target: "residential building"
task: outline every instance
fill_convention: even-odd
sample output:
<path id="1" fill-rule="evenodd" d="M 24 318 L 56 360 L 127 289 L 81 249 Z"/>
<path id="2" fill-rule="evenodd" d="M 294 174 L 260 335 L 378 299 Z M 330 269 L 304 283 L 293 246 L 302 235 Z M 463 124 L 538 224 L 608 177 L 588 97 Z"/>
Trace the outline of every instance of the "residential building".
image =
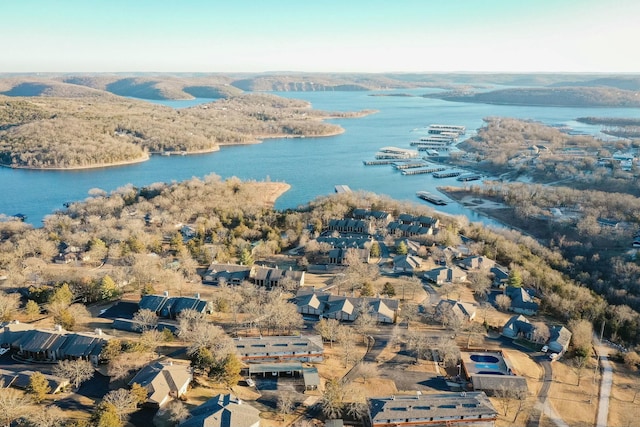
<path id="1" fill-rule="evenodd" d="M 160 317 L 164 318 L 175 319 L 183 310 L 194 310 L 200 313 L 209 313 L 213 310 L 211 304 L 205 300 L 200 299 L 199 293 L 192 297 L 169 297 L 169 293 L 167 291 L 162 295 L 143 295 L 139 303 L 139 309 L 147 309 L 153 311 Z"/>
<path id="2" fill-rule="evenodd" d="M 309 315 L 315 315 L 342 321 L 354 321 L 361 312 L 365 311 L 372 315 L 381 323 L 396 323 L 399 312 L 399 305 L 398 300 L 385 298 L 373 297 L 351 297 L 344 295 L 333 295 L 328 292 L 316 291 L 312 288 L 300 288 L 296 296 L 296 302 L 299 313 Z"/>
<path id="3" fill-rule="evenodd" d="M 437 319 L 445 324 L 451 323 L 452 318 L 455 318 L 464 323 L 472 321 L 476 315 L 476 307 L 472 304 L 449 299 L 442 299 L 437 305 L 435 309 L 435 314 Z"/>
<path id="4" fill-rule="evenodd" d="M 507 321 L 503 327 L 502 331 L 502 335 L 508 338 L 516 339 L 517 338 L 523 338 L 529 340 L 533 338 L 534 325 L 530 323 L 528 319 L 522 315 L 514 315 Z"/>
<path id="5" fill-rule="evenodd" d="M 566 352 L 569 346 L 572 334 L 568 329 L 563 326 L 558 325 L 549 327 L 550 337 L 548 344 L 549 351 L 560 354 Z"/>
<path id="6" fill-rule="evenodd" d="M 239 285 L 250 277 L 251 268 L 250 266 L 231 264 L 223 264 L 214 262 L 208 268 L 203 277 L 203 284 L 218 285 L 222 284 Z"/>
<path id="7" fill-rule="evenodd" d="M 320 335 L 300 335 L 298 336 L 279 336 L 249 337 L 235 338 L 234 343 L 238 354 L 243 361 L 248 362 L 280 361 L 285 360 L 289 361 L 294 360 L 302 362 L 320 362 L 323 360 L 324 348 Z"/>
<path id="8" fill-rule="evenodd" d="M 371 234 L 372 234 L 373 228 L 370 222 L 365 220 L 347 219 L 331 219 L 328 223 L 327 229 L 330 231 L 336 231 L 342 233 Z"/>
<path id="9" fill-rule="evenodd" d="M 190 416 L 186 420 L 181 422 L 178 427 L 260 427 L 260 411 L 246 403 L 232 394 L 220 394 L 213 397 L 190 411 Z"/>
<path id="10" fill-rule="evenodd" d="M 483 256 L 471 256 L 473 257 L 468 257 L 460 261 L 459 266 L 467 270 L 473 271 L 484 270 L 489 270 L 496 265 L 495 261 Z"/>
<path id="11" fill-rule="evenodd" d="M 277 268 L 264 267 L 260 266 L 254 266 L 251 271 L 250 278 L 254 284 L 269 288 L 278 287 L 284 279 L 294 282 L 296 287 L 304 286 L 305 271 L 296 271 L 291 269 L 285 270 Z"/>
<path id="12" fill-rule="evenodd" d="M 422 263 L 422 259 L 416 256 L 410 255 L 399 255 L 393 258 L 393 268 L 394 272 L 399 273 L 409 273 L 413 274 L 417 269 L 419 269 Z"/>
<path id="13" fill-rule="evenodd" d="M 57 326 L 52 330 L 37 329 L 30 325 L 26 327 L 18 323 L 13 323 L 4 325 L 1 337 L 0 345 L 9 347 L 17 351 L 20 356 L 26 359 L 42 362 L 52 362 L 69 359 L 82 359 L 91 361 L 94 365 L 98 365 L 103 347 L 111 337 L 103 333 L 101 329 L 97 329 L 93 332 L 83 332 L 71 333 Z"/>
<path id="14" fill-rule="evenodd" d="M 423 426 L 454 426 L 493 427 L 497 418 L 497 412 L 484 392 L 476 392 L 436 394 L 421 394 L 414 396 L 396 396 L 373 398 L 369 399 L 369 419 L 372 427 Z"/>
<path id="15" fill-rule="evenodd" d="M 458 283 L 466 281 L 467 277 L 467 273 L 463 270 L 457 267 L 439 267 L 424 273 L 424 277 L 428 280 L 438 285 L 441 285 L 447 283 Z"/>
<path id="16" fill-rule="evenodd" d="M 505 289 L 505 293 L 512 301 L 508 310 L 516 313 L 528 315 L 533 315 L 537 313 L 539 306 L 533 299 L 527 290 L 522 287 L 508 287 Z"/>
<path id="17" fill-rule="evenodd" d="M 348 265 L 347 255 L 350 253 L 355 253 L 360 261 L 364 263 L 368 263 L 370 258 L 370 248 L 361 249 L 351 248 L 346 249 L 342 248 L 334 248 L 329 251 L 328 256 L 329 260 L 329 264 L 342 265 Z"/>
<path id="18" fill-rule="evenodd" d="M 133 378 L 129 383 L 129 387 L 136 383 L 147 389 L 148 394 L 146 403 L 152 406 L 162 407 L 173 399 L 178 399 L 186 393 L 188 387 L 192 380 L 192 373 L 189 364 L 177 363 L 171 360 L 163 360 L 154 362 L 142 368 Z"/>

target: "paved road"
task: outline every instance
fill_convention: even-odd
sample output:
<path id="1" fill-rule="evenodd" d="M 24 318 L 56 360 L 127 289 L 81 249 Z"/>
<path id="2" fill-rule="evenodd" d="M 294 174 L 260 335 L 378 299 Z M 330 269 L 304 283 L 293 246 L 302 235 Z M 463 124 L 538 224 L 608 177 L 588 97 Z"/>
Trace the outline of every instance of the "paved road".
<path id="1" fill-rule="evenodd" d="M 602 375 L 600 391 L 600 397 L 597 415 L 596 427 L 607 427 L 608 414 L 609 410 L 609 403 L 613 378 L 611 365 L 607 357 L 606 353 L 603 352 L 599 345 L 596 345 L 595 347 L 602 370 Z"/>

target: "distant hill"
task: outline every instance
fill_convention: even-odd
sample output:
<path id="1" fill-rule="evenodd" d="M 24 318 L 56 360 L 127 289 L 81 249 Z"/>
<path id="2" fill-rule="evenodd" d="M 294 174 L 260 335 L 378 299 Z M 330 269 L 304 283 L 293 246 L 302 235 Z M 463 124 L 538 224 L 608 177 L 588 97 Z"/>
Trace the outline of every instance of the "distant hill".
<path id="1" fill-rule="evenodd" d="M 425 95 L 425 97 L 431 97 L 451 101 L 509 105 L 552 106 L 597 107 L 640 107 L 640 93 L 633 91 L 622 90 L 614 88 L 594 87 L 560 87 L 556 88 L 516 88 L 477 93 L 446 92 L 442 93 Z"/>
<path id="2" fill-rule="evenodd" d="M 48 97 L 73 98 L 99 97 L 108 98 L 113 97 L 109 93 L 89 87 L 85 87 L 52 80 L 24 78 L 26 79 L 8 79 L 0 80 L 0 94 L 13 97 L 33 97 L 37 96 Z"/>
<path id="3" fill-rule="evenodd" d="M 558 86 L 573 87 L 577 86 L 584 87 L 611 87 L 623 90 L 634 91 L 640 91 L 640 76 L 621 76 L 617 77 L 605 77 L 583 81 L 557 83 L 550 86 Z"/>

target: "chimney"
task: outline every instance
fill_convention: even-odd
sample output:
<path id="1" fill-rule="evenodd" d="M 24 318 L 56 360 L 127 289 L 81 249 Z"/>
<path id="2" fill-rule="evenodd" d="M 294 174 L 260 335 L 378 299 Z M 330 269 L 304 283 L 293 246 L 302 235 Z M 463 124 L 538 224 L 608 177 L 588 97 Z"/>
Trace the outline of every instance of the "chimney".
<path id="1" fill-rule="evenodd" d="M 168 297 L 169 295 L 169 291 L 165 290 L 163 293 L 163 296 Z"/>
<path id="2" fill-rule="evenodd" d="M 63 330 L 61 325 L 57 324 L 55 325 L 54 326 L 54 330 L 57 331 L 61 331 Z"/>
<path id="3" fill-rule="evenodd" d="M 200 299 L 200 293 L 196 293 L 195 296 L 196 299 Z"/>
<path id="4" fill-rule="evenodd" d="M 101 328 L 96 328 L 94 331 L 95 334 L 99 336 L 102 336 L 103 334 L 103 332 Z"/>

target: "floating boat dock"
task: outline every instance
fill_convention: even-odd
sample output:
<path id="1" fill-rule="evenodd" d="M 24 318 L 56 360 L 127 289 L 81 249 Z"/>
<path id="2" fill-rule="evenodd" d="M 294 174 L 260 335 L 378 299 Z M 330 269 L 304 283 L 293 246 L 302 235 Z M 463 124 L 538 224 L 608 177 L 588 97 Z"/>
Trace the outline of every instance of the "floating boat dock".
<path id="1" fill-rule="evenodd" d="M 463 173 L 459 171 L 449 170 L 444 170 L 444 167 L 443 170 L 438 172 L 436 172 L 432 175 L 436 178 L 443 178 L 456 177 L 462 174 Z"/>
<path id="2" fill-rule="evenodd" d="M 420 161 L 418 162 L 412 162 L 394 163 L 394 165 L 395 169 L 400 170 L 408 169 L 419 168 L 427 166 L 427 163 Z"/>
<path id="3" fill-rule="evenodd" d="M 444 199 L 440 198 L 440 197 L 426 191 L 418 191 L 416 194 L 419 198 L 434 204 L 439 205 L 446 205 L 447 203 Z"/>
<path id="4" fill-rule="evenodd" d="M 379 160 L 363 161 L 363 164 L 367 166 L 386 165 L 392 165 L 397 164 L 401 162 L 410 161 L 407 159 L 377 159 Z"/>
<path id="5" fill-rule="evenodd" d="M 428 129 L 428 133 L 431 134 L 455 133 L 458 135 L 463 135 L 466 131 L 466 127 L 459 125 L 449 125 L 435 124 L 431 124 Z"/>
<path id="6" fill-rule="evenodd" d="M 441 167 L 435 167 L 433 168 L 424 168 L 412 169 L 402 170 L 402 175 L 412 175 L 423 174 L 434 173 L 434 177 L 437 172 L 443 171 L 447 168 Z"/>
<path id="7" fill-rule="evenodd" d="M 464 174 L 459 176 L 457 179 L 458 181 L 462 181 L 464 182 L 469 181 L 480 180 L 482 177 L 482 175 L 475 173 L 467 173 L 469 174 Z"/>
<path id="8" fill-rule="evenodd" d="M 335 193 L 342 194 L 347 193 L 351 193 L 352 191 L 348 185 L 335 185 Z"/>

